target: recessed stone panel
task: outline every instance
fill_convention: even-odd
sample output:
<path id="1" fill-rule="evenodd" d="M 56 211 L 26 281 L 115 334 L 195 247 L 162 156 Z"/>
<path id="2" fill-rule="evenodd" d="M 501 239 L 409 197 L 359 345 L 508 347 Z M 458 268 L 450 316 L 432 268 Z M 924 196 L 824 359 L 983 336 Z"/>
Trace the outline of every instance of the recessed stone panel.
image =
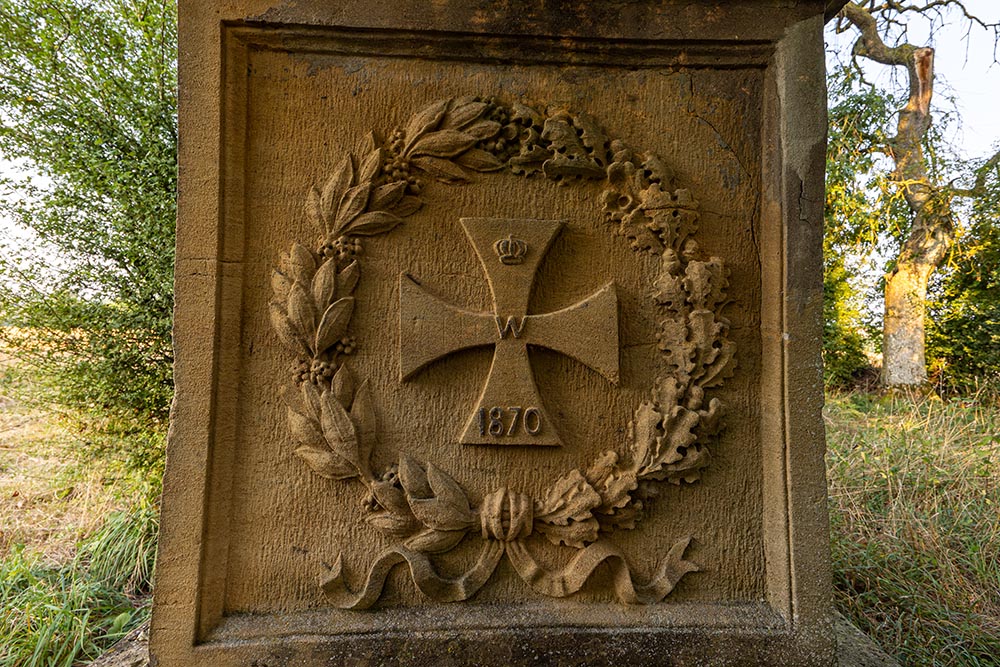
<path id="1" fill-rule="evenodd" d="M 821 3 L 757 2 L 700 7 L 587 5 L 550 16 L 541 10 L 456 2 L 345 9 L 312 2 L 273 8 L 255 3 L 182 3 L 182 183 L 178 232 L 177 399 L 169 451 L 153 649 L 162 664 L 425 664 L 428 657 L 453 655 L 458 664 L 529 664 L 531 654 L 565 664 L 645 664 L 665 650 L 694 662 L 726 655 L 761 663 L 829 664 L 822 437 L 817 378 L 819 205 L 822 182 Z M 752 3 L 755 21 L 736 26 Z"/>

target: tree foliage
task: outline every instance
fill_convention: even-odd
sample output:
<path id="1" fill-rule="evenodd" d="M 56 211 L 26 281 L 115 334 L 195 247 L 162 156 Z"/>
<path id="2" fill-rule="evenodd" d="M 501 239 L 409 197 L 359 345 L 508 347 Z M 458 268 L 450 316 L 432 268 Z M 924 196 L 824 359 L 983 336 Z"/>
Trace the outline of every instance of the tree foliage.
<path id="1" fill-rule="evenodd" d="M 957 242 L 953 259 L 945 275 L 933 291 L 928 330 L 928 347 L 932 376 L 944 390 L 961 391 L 986 386 L 1000 387 L 1000 185 L 994 180 L 970 210 L 971 224 Z"/>
<path id="2" fill-rule="evenodd" d="M 3 180 L 4 200 L 0 213 L 14 221 L 22 231 L 5 239 L 0 263 L 0 299 L 6 344 L 50 378 L 54 397 L 68 405 L 160 422 L 165 420 L 172 391 L 170 338 L 176 177 L 176 21 L 175 0 L 0 0 L 0 145 L 0 155 L 15 166 Z"/>

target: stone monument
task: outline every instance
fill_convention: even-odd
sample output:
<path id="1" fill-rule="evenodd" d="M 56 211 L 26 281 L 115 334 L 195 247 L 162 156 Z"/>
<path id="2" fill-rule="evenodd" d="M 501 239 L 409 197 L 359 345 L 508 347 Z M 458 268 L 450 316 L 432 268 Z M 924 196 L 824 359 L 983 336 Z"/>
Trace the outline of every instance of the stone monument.
<path id="1" fill-rule="evenodd" d="M 819 357 L 825 107 L 821 0 L 579 2 L 450 0 L 353 3 L 312 0 L 182 0 L 180 9 L 181 163 L 176 288 L 176 399 L 169 445 L 151 653 L 159 667 L 326 665 L 836 665 L 828 560 Z"/>

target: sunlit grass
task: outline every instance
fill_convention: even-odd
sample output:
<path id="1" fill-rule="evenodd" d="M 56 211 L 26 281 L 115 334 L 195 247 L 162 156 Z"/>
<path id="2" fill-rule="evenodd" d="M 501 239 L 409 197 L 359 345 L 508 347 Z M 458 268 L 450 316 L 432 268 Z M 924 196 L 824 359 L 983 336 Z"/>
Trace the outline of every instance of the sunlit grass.
<path id="1" fill-rule="evenodd" d="M 1000 408 L 995 397 L 942 401 L 935 398 L 880 397 L 856 393 L 827 396 L 828 463 L 836 595 L 839 609 L 905 665 L 1000 666 Z"/>
<path id="2" fill-rule="evenodd" d="M 9 393 L 0 392 L 0 667 L 70 667 L 95 657 L 148 617 L 158 523 L 159 472 L 133 468 L 114 456 L 102 456 L 95 448 L 94 438 L 132 437 L 128 434 L 102 433 L 90 437 L 66 426 L 59 416 L 27 407 Z M 9 366 L 0 362 L 0 390 L 10 389 Z M 105 451 L 114 452 L 133 444 L 123 441 Z"/>

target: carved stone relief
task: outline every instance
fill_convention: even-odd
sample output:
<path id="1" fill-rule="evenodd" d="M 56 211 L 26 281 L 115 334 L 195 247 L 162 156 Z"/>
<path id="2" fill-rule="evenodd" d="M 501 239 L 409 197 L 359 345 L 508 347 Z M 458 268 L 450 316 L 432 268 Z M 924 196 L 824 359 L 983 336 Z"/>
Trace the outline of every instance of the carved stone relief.
<path id="1" fill-rule="evenodd" d="M 726 302 L 727 274 L 720 257 L 703 257 L 693 236 L 698 224 L 698 205 L 687 190 L 676 188 L 660 160 L 610 140 L 592 118 L 560 109 L 545 110 L 471 97 L 438 101 L 424 108 L 382 143 L 372 135 L 368 150 L 357 160 L 348 153 L 322 188 L 310 190 L 306 208 L 320 235 L 313 250 L 296 242 L 272 275 L 271 322 L 279 338 L 298 359 L 293 385 L 283 390 L 296 452 L 321 478 L 359 481 L 367 492 L 368 523 L 398 542 L 375 558 L 359 590 L 351 589 L 340 557 L 322 588 L 335 606 L 366 609 L 378 601 L 391 568 L 406 562 L 417 589 L 435 601 L 466 601 L 490 578 L 504 553 L 524 582 L 542 594 L 564 598 L 578 591 L 602 562 L 609 565 L 616 598 L 625 603 L 655 603 L 667 596 L 684 575 L 699 568 L 683 557 L 691 537 L 678 540 L 660 562 L 649 581 L 637 581 L 611 533 L 635 528 L 656 482 L 694 483 L 709 463 L 708 443 L 720 432 L 722 405 L 705 392 L 720 385 L 733 372 L 735 351 L 722 310 Z M 362 238 L 388 233 L 421 207 L 423 188 L 468 183 L 472 172 L 503 171 L 524 177 L 539 175 L 567 186 L 584 179 L 605 181 L 602 208 L 611 230 L 625 238 L 635 252 L 658 255 L 661 267 L 648 295 L 658 312 L 658 343 L 665 371 L 636 409 L 620 451 L 607 451 L 585 468 L 571 470 L 554 481 L 538 499 L 508 487 L 490 490 L 475 508 L 459 483 L 430 462 L 419 462 L 404 454 L 387 470 L 372 470 L 371 453 L 378 446 L 377 413 L 364 379 L 356 377 L 346 363 L 356 344 L 349 332 L 361 266 Z M 552 313 L 528 313 L 528 300 L 538 265 L 562 224 L 556 221 L 479 218 L 460 221 L 481 262 L 491 290 L 493 309 L 476 313 L 436 298 L 417 276 L 400 275 L 400 379 L 405 381 L 430 363 L 467 347 L 493 346 L 494 362 L 476 407 L 458 441 L 468 444 L 557 445 L 561 443 L 537 393 L 526 345 L 545 346 L 589 366 L 614 384 L 618 378 L 618 304 L 613 282 L 575 305 Z M 481 541 L 478 560 L 460 576 L 448 578 L 437 573 L 431 557 L 451 550 L 467 538 Z M 567 564 L 554 572 L 537 563 L 526 538 L 537 534 L 572 552 Z M 579 345 L 576 331 L 587 331 L 589 345 Z"/>

